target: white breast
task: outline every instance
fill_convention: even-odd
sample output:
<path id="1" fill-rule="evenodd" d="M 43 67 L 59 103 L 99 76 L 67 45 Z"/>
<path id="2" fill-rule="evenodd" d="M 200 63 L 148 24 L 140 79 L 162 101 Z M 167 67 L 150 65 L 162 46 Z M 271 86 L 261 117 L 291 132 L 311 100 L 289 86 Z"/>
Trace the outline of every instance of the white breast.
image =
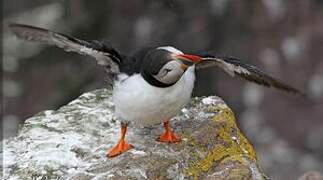
<path id="1" fill-rule="evenodd" d="M 113 90 L 113 100 L 115 104 L 115 115 L 122 121 L 126 121 L 131 123 L 135 126 L 144 127 L 161 123 L 174 116 L 190 101 L 191 95 L 194 85 L 195 77 L 194 66 L 187 69 L 187 70 L 179 81 L 171 87 L 163 88 L 155 87 L 146 82 L 140 74 L 132 75 L 130 78 L 125 75 L 120 75 L 119 80 L 115 82 Z"/>

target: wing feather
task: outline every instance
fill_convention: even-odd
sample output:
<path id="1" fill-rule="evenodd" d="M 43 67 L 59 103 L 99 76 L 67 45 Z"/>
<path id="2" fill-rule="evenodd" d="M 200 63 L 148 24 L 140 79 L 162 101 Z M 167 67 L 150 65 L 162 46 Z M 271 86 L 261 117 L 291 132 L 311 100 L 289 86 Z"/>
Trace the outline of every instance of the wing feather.
<path id="1" fill-rule="evenodd" d="M 207 57 L 203 57 L 203 61 L 201 61 L 201 65 L 198 65 L 198 68 L 203 68 L 215 66 L 220 68 L 222 69 L 230 75 L 233 76 L 237 75 L 238 76 L 246 80 L 268 87 L 272 87 L 289 92 L 295 93 L 299 94 L 304 95 L 302 92 L 278 79 L 274 78 L 261 70 L 255 66 L 244 63 L 240 60 L 238 58 L 225 56 L 209 56 Z"/>
<path id="2" fill-rule="evenodd" d="M 63 49 L 68 52 L 76 52 L 83 55 L 87 55 L 95 58 L 98 64 L 106 67 L 108 72 L 113 73 L 111 74 L 116 74 L 120 72 L 119 67 L 121 63 L 122 59 L 121 55 L 106 42 L 92 41 L 87 41 L 68 36 L 60 33 L 37 27 L 27 25 L 19 24 L 10 24 L 9 26 L 11 30 L 15 33 L 17 37 L 27 40 L 45 43 L 50 45 L 54 45 L 58 47 Z"/>

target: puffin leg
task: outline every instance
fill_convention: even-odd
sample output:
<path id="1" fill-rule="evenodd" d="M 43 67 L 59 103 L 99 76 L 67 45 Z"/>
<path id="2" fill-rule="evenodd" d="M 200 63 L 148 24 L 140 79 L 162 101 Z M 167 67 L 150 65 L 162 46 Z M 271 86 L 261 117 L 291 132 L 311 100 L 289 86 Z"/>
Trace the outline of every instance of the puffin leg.
<path id="1" fill-rule="evenodd" d="M 129 144 L 125 141 L 125 137 L 127 130 L 127 128 L 128 124 L 126 123 L 121 122 L 121 136 L 117 144 L 118 145 L 116 145 L 107 153 L 107 157 L 110 157 L 108 158 L 114 157 L 121 154 L 121 153 L 125 152 L 130 149 L 134 147 L 130 144 Z"/>
<path id="2" fill-rule="evenodd" d="M 176 135 L 171 129 L 169 125 L 169 121 L 165 121 L 163 124 L 165 131 L 158 139 L 158 141 L 162 142 L 171 143 L 175 143 L 180 141 L 181 139 L 178 137 Z"/>

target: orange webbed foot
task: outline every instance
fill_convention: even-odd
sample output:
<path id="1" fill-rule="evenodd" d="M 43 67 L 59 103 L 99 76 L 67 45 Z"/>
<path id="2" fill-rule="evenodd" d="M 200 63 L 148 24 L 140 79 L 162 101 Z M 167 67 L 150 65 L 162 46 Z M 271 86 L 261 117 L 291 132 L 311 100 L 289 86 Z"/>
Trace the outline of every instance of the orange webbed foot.
<path id="1" fill-rule="evenodd" d="M 163 142 L 170 143 L 174 143 L 179 142 L 182 140 L 175 135 L 177 134 L 172 133 L 174 132 L 168 131 L 161 135 L 160 136 L 158 139 L 158 141 Z"/>
<path id="2" fill-rule="evenodd" d="M 167 121 L 164 122 L 164 127 L 166 131 L 161 135 L 160 136 L 157 140 L 161 142 L 172 143 L 180 142 L 182 140 L 178 137 L 177 136 L 174 132 L 173 133 L 169 126 L 169 122 Z"/>
<path id="3" fill-rule="evenodd" d="M 126 141 L 122 140 L 120 141 L 119 142 L 119 143 L 115 146 L 107 153 L 107 157 L 109 157 L 109 158 L 117 156 L 127 151 L 132 148 L 134 147 L 132 145 L 127 143 Z"/>
<path id="4" fill-rule="evenodd" d="M 127 151 L 132 148 L 134 147 L 130 144 L 129 144 L 125 141 L 125 137 L 127 130 L 127 124 L 125 123 L 121 123 L 121 136 L 119 141 L 117 145 L 112 148 L 107 154 L 106 156 L 109 158 L 117 156 Z"/>

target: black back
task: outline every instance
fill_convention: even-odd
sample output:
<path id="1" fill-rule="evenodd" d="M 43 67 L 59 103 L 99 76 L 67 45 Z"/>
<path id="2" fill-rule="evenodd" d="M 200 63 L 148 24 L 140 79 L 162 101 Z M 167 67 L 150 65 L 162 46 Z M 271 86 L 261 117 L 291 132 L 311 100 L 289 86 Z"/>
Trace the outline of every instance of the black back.
<path id="1" fill-rule="evenodd" d="M 140 73 L 142 68 L 143 62 L 143 60 L 147 54 L 155 48 L 149 47 L 145 48 L 143 48 L 140 50 L 134 53 L 133 55 L 123 58 L 122 62 L 120 66 L 120 72 L 123 73 L 124 73 L 130 76 L 136 73 Z"/>

